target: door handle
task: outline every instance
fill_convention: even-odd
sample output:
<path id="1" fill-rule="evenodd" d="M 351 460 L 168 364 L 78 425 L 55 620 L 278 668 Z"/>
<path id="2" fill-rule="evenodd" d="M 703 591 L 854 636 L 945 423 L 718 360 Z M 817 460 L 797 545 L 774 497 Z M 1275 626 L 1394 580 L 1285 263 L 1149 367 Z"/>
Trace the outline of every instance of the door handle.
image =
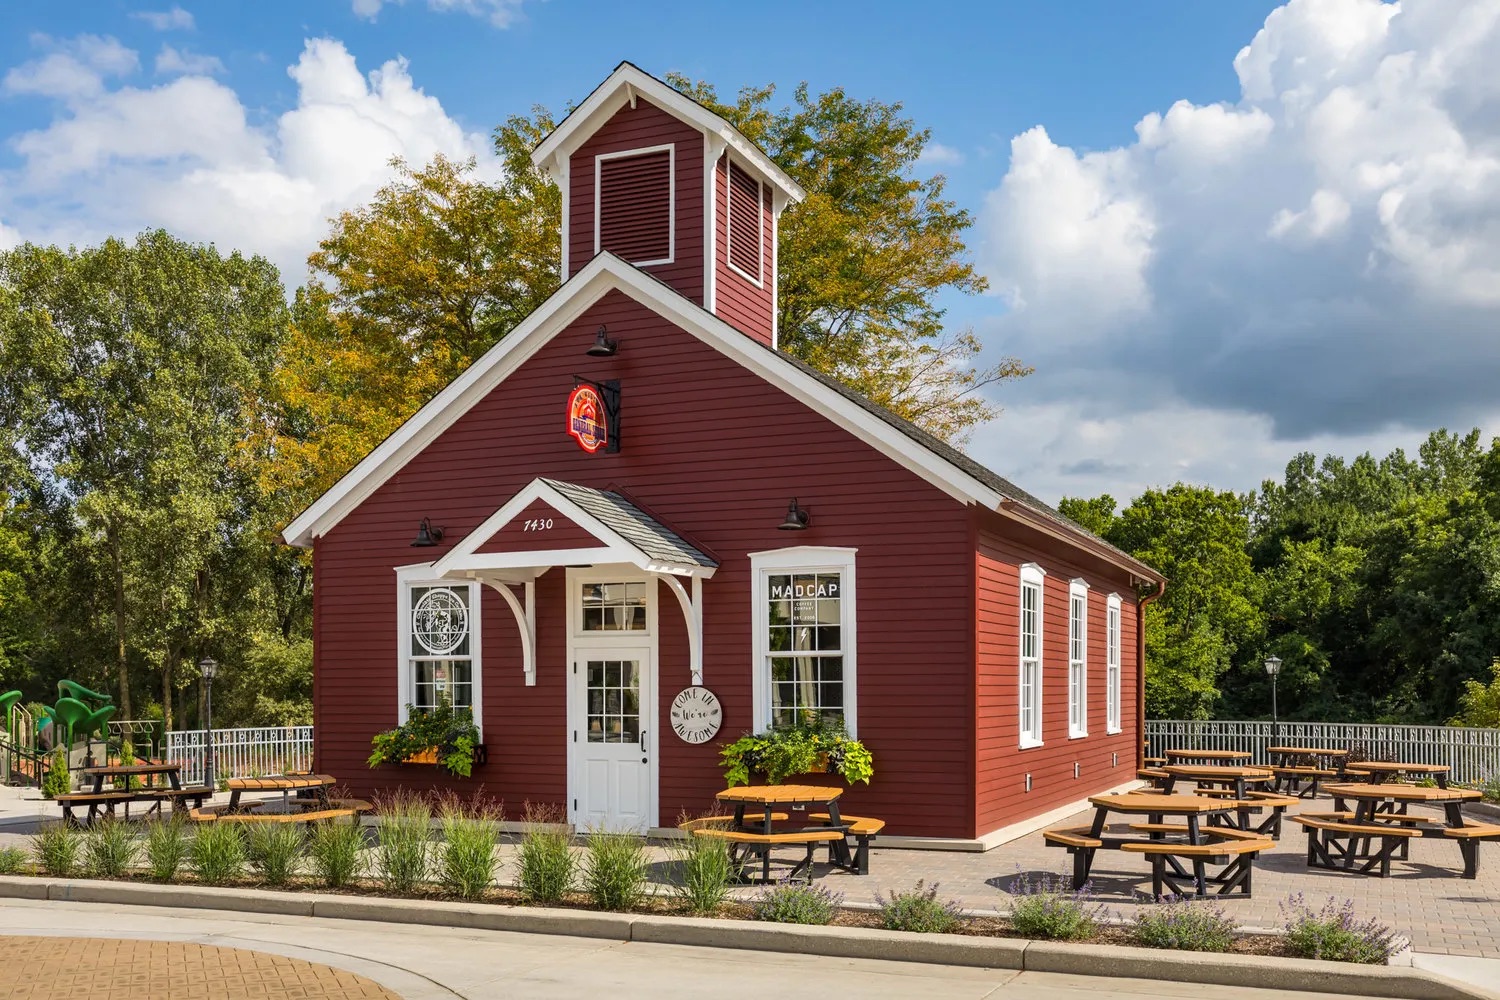
<path id="1" fill-rule="evenodd" d="M 639 745 L 642 752 L 647 752 L 647 731 L 643 729 L 640 736 Z"/>

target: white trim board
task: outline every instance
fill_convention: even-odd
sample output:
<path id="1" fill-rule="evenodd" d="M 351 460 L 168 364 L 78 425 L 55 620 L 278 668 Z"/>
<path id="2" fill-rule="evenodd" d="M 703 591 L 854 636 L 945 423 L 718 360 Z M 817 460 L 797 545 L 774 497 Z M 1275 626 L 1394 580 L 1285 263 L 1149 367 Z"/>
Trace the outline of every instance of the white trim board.
<path id="1" fill-rule="evenodd" d="M 286 542 L 304 547 L 330 530 L 468 411 L 609 291 L 618 290 L 747 369 L 844 426 L 866 443 L 959 501 L 996 510 L 1005 497 L 806 372 L 674 290 L 608 252 L 602 252 L 378 446 L 283 531 Z"/>

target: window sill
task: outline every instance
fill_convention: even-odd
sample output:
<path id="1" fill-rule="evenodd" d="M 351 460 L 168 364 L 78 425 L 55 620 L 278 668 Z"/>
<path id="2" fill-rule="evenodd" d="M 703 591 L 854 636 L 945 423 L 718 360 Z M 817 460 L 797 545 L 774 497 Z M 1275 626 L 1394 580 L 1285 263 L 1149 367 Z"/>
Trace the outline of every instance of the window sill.
<path id="1" fill-rule="evenodd" d="M 1023 750 L 1037 748 L 1044 746 L 1044 742 L 1040 740 L 1023 740 L 1019 744 L 1019 749 Z"/>
<path id="2" fill-rule="evenodd" d="M 1123 733 L 1123 729 L 1118 727 L 1114 728 L 1107 728 L 1106 735 L 1119 735 Z"/>
<path id="3" fill-rule="evenodd" d="M 1086 738 L 1089 734 L 1086 730 L 1081 732 L 1070 732 L 1068 738 L 1071 740 Z"/>

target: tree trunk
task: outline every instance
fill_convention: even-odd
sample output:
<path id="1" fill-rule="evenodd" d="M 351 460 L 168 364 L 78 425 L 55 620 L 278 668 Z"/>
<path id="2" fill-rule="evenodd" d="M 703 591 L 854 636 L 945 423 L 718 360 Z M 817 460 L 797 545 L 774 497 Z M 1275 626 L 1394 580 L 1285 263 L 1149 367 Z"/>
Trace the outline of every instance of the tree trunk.
<path id="1" fill-rule="evenodd" d="M 169 649 L 163 660 L 162 677 L 162 705 L 164 724 L 164 731 L 172 731 L 173 716 L 172 697 L 174 690 L 174 682 L 175 666 L 179 655 L 177 650 Z"/>
<path id="2" fill-rule="evenodd" d="M 125 610 L 125 584 L 119 536 L 116 528 L 112 523 L 106 533 L 112 562 L 114 590 L 114 611 L 118 681 L 120 688 L 120 719 L 133 719 L 130 696 L 130 683 L 127 653 Z"/>

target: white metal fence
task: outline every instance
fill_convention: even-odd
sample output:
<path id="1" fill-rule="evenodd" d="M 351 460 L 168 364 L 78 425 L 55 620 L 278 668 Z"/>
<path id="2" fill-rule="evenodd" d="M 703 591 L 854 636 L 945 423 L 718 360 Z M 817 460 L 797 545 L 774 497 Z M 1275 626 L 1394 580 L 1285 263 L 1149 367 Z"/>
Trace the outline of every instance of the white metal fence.
<path id="1" fill-rule="evenodd" d="M 1185 747 L 1252 752 L 1254 763 L 1270 763 L 1266 749 L 1270 746 L 1283 745 L 1363 750 L 1365 759 L 1449 765 L 1450 779 L 1456 782 L 1482 782 L 1500 775 L 1500 730 L 1443 726 L 1284 722 L 1147 720 L 1148 756 L 1162 756 L 1165 749 Z"/>
<path id="2" fill-rule="evenodd" d="M 267 776 L 311 769 L 313 726 L 229 729 L 212 730 L 215 779 Z M 203 783 L 207 733 L 202 730 L 167 732 L 164 754 L 166 760 L 183 764 L 181 779 L 184 785 L 197 785 Z"/>

